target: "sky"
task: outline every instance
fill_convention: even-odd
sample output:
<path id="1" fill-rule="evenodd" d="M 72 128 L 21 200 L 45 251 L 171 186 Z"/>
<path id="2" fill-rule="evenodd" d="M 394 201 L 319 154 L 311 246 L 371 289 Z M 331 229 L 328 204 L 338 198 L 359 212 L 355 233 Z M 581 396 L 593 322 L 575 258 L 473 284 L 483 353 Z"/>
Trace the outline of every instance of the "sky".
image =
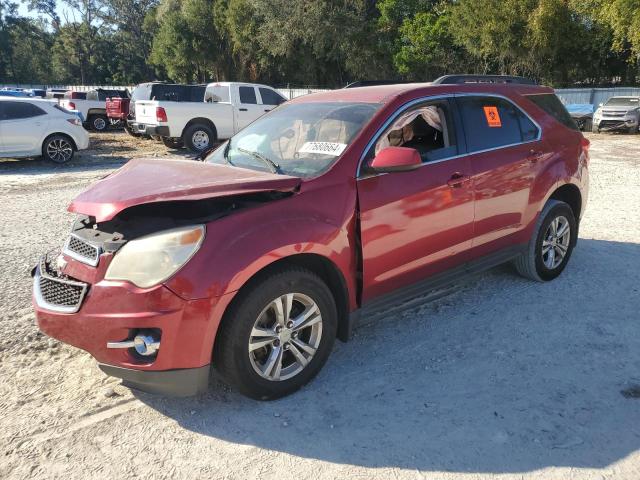
<path id="1" fill-rule="evenodd" d="M 23 3 L 19 0 L 14 0 L 18 5 L 18 13 L 22 16 L 26 16 L 36 18 L 40 16 L 36 11 L 30 11 L 27 7 L 27 5 Z M 65 8 L 59 0 L 57 3 L 57 12 L 61 19 L 64 19 L 63 13 L 65 10 Z"/>

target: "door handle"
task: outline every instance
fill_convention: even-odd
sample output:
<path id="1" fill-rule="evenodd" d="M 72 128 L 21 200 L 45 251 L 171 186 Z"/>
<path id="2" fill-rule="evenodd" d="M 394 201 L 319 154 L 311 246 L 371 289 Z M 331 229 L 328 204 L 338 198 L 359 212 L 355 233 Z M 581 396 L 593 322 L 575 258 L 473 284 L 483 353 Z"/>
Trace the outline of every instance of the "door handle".
<path id="1" fill-rule="evenodd" d="M 244 112 L 248 111 L 247 108 L 239 108 L 239 111 L 246 111 Z"/>
<path id="2" fill-rule="evenodd" d="M 447 182 L 448 185 L 453 188 L 460 188 L 466 183 L 470 181 L 470 177 L 467 175 L 461 174 L 463 173 L 455 172 Z"/>
<path id="3" fill-rule="evenodd" d="M 269 112 L 272 110 L 268 109 L 265 109 L 264 112 Z"/>
<path id="4" fill-rule="evenodd" d="M 531 149 L 527 158 L 527 159 L 530 163 L 534 164 L 538 162 L 543 156 L 543 152 Z"/>

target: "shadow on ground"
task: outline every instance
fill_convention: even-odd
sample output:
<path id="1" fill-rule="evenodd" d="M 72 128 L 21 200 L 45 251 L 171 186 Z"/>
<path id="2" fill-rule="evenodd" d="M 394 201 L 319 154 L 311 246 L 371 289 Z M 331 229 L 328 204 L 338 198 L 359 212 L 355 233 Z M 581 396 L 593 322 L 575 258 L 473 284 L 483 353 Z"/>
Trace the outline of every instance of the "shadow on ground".
<path id="1" fill-rule="evenodd" d="M 520 472 L 552 466 L 583 467 L 606 467 L 640 448 L 640 400 L 620 392 L 640 382 L 640 295 L 636 277 L 640 264 L 640 244 L 581 239 L 568 270 L 554 282 L 539 284 L 520 279 L 509 266 L 500 267 L 460 285 L 456 292 L 442 299 L 387 314 L 380 322 L 357 329 L 354 340 L 346 344 L 337 344 L 331 358 L 315 381 L 291 397 L 272 402 L 258 402 L 246 399 L 217 382 L 207 395 L 189 399 L 169 399 L 138 393 L 138 398 L 191 431 L 240 444 L 246 444 L 324 461 L 365 466 L 441 471 Z"/>

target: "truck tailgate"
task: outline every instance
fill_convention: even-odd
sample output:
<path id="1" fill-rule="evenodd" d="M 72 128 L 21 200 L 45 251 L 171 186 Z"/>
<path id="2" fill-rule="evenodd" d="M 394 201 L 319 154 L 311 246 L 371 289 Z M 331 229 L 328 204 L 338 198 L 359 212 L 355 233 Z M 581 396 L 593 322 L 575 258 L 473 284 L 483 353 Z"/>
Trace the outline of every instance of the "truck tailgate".
<path id="1" fill-rule="evenodd" d="M 156 101 L 144 101 L 140 100 L 135 102 L 135 111 L 136 123 L 148 125 L 157 125 L 156 109 L 158 102 Z"/>

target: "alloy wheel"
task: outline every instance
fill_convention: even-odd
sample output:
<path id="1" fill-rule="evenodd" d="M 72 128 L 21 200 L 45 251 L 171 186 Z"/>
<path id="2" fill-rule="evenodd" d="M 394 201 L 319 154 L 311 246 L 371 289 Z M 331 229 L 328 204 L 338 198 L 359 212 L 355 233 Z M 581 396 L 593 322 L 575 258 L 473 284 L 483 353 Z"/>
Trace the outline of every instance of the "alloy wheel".
<path id="1" fill-rule="evenodd" d="M 71 159 L 73 153 L 73 149 L 71 145 L 66 139 L 57 138 L 52 140 L 48 143 L 46 147 L 47 155 L 50 159 L 57 163 L 63 163 Z"/>
<path id="2" fill-rule="evenodd" d="M 266 306 L 258 316 L 251 331 L 248 346 L 249 357 L 253 368 L 261 377 L 270 381 L 283 381 L 298 375 L 309 363 L 313 358 L 320 344 L 322 333 L 322 318 L 320 310 L 315 301 L 306 295 L 298 293 L 288 293 L 273 300 Z"/>
<path id="3" fill-rule="evenodd" d="M 100 117 L 96 117 L 93 121 L 93 125 L 96 130 L 100 131 L 105 129 L 107 125 L 105 120 L 104 119 Z"/>
<path id="4" fill-rule="evenodd" d="M 543 238 L 541 253 L 543 262 L 546 268 L 552 270 L 558 267 L 563 261 L 569 250 L 571 238 L 570 224 L 566 217 L 562 216 L 558 216 L 552 220 L 547 229 Z"/>

